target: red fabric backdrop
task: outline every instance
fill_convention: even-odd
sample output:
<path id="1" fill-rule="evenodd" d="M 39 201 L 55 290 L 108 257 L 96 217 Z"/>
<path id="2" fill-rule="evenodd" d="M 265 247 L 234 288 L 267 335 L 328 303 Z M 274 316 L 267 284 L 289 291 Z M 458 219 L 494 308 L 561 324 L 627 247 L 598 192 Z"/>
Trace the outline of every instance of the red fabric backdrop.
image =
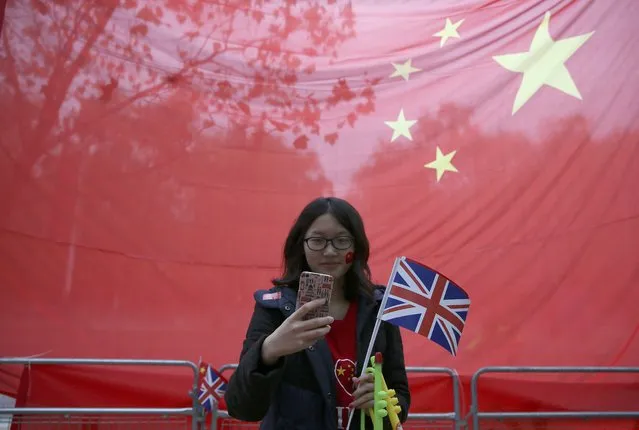
<path id="1" fill-rule="evenodd" d="M 470 292 L 472 306 L 456 359 L 416 334 L 403 331 L 408 365 L 456 368 L 465 382 L 479 367 L 493 365 L 637 365 L 639 358 L 637 303 L 639 299 L 639 130 L 637 1 L 598 1 L 318 1 L 74 0 L 70 1 L 8 0 L 0 43 L 0 333 L 1 356 L 203 359 L 217 366 L 236 362 L 252 306 L 252 294 L 279 272 L 282 243 L 295 215 L 307 201 L 321 194 L 348 198 L 363 214 L 372 245 L 371 264 L 376 282 L 385 283 L 395 256 L 406 255 L 441 270 Z M 68 370 L 43 367 L 31 388 L 33 405 L 128 402 L 163 405 L 183 402 L 190 382 L 178 372 L 150 373 L 102 369 L 98 379 L 91 368 Z M 575 376 L 496 378 L 503 385 L 486 387 L 486 399 L 496 407 L 583 409 L 583 390 L 593 389 L 601 407 L 622 403 L 619 396 L 637 392 L 638 376 L 610 378 Z M 443 408 L 438 385 L 413 376 L 414 412 Z M 18 378 L 2 377 L 0 391 L 15 392 Z M 86 395 L 99 386 L 99 397 Z"/>

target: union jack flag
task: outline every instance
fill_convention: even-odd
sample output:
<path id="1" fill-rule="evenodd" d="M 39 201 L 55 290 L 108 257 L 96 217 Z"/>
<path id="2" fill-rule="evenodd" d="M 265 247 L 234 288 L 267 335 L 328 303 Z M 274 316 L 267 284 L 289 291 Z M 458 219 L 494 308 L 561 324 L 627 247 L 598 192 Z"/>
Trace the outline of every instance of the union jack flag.
<path id="1" fill-rule="evenodd" d="M 213 408 L 214 404 L 220 402 L 224 396 L 227 386 L 227 380 L 214 369 L 210 365 L 202 362 L 199 367 L 200 373 L 199 400 L 205 410 L 210 412 Z"/>
<path id="2" fill-rule="evenodd" d="M 443 347 L 455 356 L 470 306 L 469 296 L 463 289 L 436 271 L 422 264 L 404 257 L 399 257 L 394 266 L 390 285 L 386 290 L 380 319 L 405 328 L 424 336 Z"/>

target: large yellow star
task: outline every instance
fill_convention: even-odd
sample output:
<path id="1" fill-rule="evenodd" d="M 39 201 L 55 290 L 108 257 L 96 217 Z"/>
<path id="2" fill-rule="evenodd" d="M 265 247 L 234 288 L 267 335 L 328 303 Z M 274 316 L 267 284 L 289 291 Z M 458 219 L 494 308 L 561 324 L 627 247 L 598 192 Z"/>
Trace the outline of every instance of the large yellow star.
<path id="1" fill-rule="evenodd" d="M 457 30 L 462 23 L 463 23 L 464 19 L 463 19 L 453 24 L 450 18 L 446 18 L 445 28 L 441 30 L 432 36 L 440 37 L 440 47 L 443 47 L 447 40 L 451 37 L 456 38 L 461 38 Z"/>
<path id="2" fill-rule="evenodd" d="M 395 140 L 400 136 L 404 136 L 410 140 L 412 140 L 412 136 L 410 132 L 410 128 L 418 121 L 414 120 L 406 120 L 404 114 L 403 109 L 401 109 L 396 121 L 385 121 L 385 124 L 393 129 L 393 134 L 391 138 L 391 142 Z"/>
<path id="3" fill-rule="evenodd" d="M 340 376 L 344 375 L 345 371 L 345 369 L 340 366 L 337 370 L 338 376 Z"/>
<path id="4" fill-rule="evenodd" d="M 409 79 L 410 73 L 415 73 L 413 72 L 421 71 L 421 69 L 412 67 L 411 61 L 413 60 L 409 59 L 405 63 L 399 64 L 391 63 L 396 70 L 390 75 L 391 78 L 401 76 L 404 80 L 408 81 Z"/>
<path id="5" fill-rule="evenodd" d="M 514 102 L 512 113 L 514 115 L 543 85 L 547 85 L 579 99 L 582 97 L 564 63 L 591 37 L 594 32 L 555 41 L 550 36 L 549 29 L 550 11 L 546 13 L 533 38 L 528 52 L 502 55 L 493 57 L 494 60 L 509 71 L 522 73 L 523 77 Z"/>
<path id="6" fill-rule="evenodd" d="M 456 150 L 444 155 L 439 147 L 437 145 L 436 150 L 436 159 L 429 163 L 424 165 L 424 167 L 429 168 L 435 169 L 437 177 L 437 182 L 439 182 L 445 171 L 458 172 L 458 170 L 452 164 L 452 159 L 456 153 Z"/>

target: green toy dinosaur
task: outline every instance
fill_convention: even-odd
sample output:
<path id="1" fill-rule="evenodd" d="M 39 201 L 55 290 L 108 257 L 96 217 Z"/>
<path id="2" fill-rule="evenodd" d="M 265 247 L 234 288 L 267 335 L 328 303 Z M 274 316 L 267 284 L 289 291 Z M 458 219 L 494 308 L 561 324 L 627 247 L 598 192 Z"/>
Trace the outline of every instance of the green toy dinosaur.
<path id="1" fill-rule="evenodd" d="M 393 430 L 401 430 L 402 428 L 398 414 L 401 410 L 394 390 L 387 387 L 382 371 L 383 358 L 381 353 L 377 352 L 370 360 L 372 365 L 365 371 L 374 375 L 374 404 L 373 408 L 368 409 L 368 413 L 373 423 L 374 430 L 383 430 L 383 418 L 388 416 Z M 365 412 L 362 408 L 361 413 L 360 426 L 361 430 L 365 430 Z"/>

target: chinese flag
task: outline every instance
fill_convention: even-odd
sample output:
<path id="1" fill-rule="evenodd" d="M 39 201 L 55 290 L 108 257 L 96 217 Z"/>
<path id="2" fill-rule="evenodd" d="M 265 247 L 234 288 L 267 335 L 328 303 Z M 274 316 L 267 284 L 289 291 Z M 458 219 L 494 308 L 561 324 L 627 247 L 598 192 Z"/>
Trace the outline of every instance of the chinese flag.
<path id="1" fill-rule="evenodd" d="M 208 360 L 217 368 L 237 361 L 254 303 L 252 294 L 280 273 L 282 245 L 293 220 L 305 203 L 322 194 L 347 198 L 362 213 L 371 244 L 370 264 L 375 282 L 385 285 L 395 257 L 408 256 L 445 274 L 467 291 L 473 304 L 456 357 L 409 331 L 402 331 L 407 366 L 446 366 L 460 373 L 463 415 L 471 402 L 468 386 L 472 374 L 484 366 L 636 366 L 639 346 L 636 304 L 639 300 L 639 151 L 638 4 L 635 0 L 401 1 L 346 0 L 264 1 L 145 0 L 69 1 L 7 0 L 0 35 L 0 356 L 21 356 Z M 190 371 L 180 367 L 102 367 L 99 376 L 91 366 L 33 366 L 26 405 L 72 406 L 189 404 Z M 638 395 L 636 374 L 483 374 L 478 390 L 481 409 L 518 411 L 625 410 Z M 452 410 L 452 384 L 448 378 L 411 373 L 412 412 L 439 412 Z M 15 394 L 17 374 L 0 381 L 0 392 Z M 492 425 L 541 427 L 546 423 L 525 421 Z"/>

